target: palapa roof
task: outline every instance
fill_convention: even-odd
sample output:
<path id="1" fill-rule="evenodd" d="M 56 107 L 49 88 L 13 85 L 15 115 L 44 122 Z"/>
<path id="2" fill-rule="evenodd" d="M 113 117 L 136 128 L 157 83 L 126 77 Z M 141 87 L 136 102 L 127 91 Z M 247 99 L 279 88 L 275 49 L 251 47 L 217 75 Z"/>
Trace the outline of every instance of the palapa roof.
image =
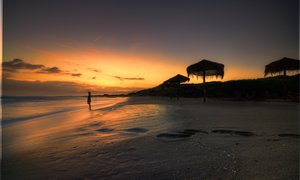
<path id="1" fill-rule="evenodd" d="M 264 73 L 266 77 L 269 74 L 273 75 L 271 74 L 280 73 L 284 71 L 284 70 L 289 71 L 294 71 L 299 70 L 300 62 L 299 60 L 285 57 L 281 59 L 276 61 L 272 62 L 269 64 L 265 66 L 265 70 Z"/>
<path id="2" fill-rule="evenodd" d="M 219 75 L 222 79 L 224 76 L 224 65 L 220 63 L 218 63 L 204 59 L 196 63 L 191 65 L 187 67 L 187 73 L 189 78 L 190 75 L 203 76 L 203 71 L 205 71 L 205 76 L 216 76 L 218 79 Z"/>
<path id="3" fill-rule="evenodd" d="M 189 78 L 180 74 L 177 74 L 177 75 L 165 81 L 163 84 L 179 84 L 190 80 Z"/>

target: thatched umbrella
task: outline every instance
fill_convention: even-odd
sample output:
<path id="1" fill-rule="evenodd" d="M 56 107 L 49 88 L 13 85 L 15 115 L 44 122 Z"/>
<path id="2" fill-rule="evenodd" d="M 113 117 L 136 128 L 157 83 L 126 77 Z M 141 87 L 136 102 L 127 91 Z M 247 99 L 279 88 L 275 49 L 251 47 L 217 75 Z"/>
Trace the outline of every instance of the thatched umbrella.
<path id="1" fill-rule="evenodd" d="M 206 76 L 216 76 L 216 78 L 220 77 L 223 78 L 224 74 L 224 65 L 219 63 L 218 63 L 203 59 L 199 62 L 195 64 L 193 64 L 187 67 L 187 71 L 188 77 L 191 75 L 195 75 L 198 79 L 198 76 L 202 76 L 203 78 L 203 101 L 206 102 L 206 95 L 205 84 L 205 80 Z"/>
<path id="2" fill-rule="evenodd" d="M 269 64 L 265 66 L 265 70 L 264 73 L 266 77 L 269 74 L 273 75 L 274 74 L 283 72 L 284 76 L 286 76 L 286 71 L 297 71 L 299 70 L 300 62 L 299 60 L 285 57 L 281 59 L 276 61 L 272 62 Z"/>
<path id="3" fill-rule="evenodd" d="M 179 98 L 179 92 L 178 92 L 180 88 L 180 84 L 190 80 L 191 79 L 187 77 L 180 74 L 177 74 L 177 75 L 167 80 L 162 84 L 164 85 L 171 86 L 175 86 L 176 88 L 176 94 L 178 100 Z"/>
<path id="4" fill-rule="evenodd" d="M 179 84 L 190 80 L 191 79 L 187 77 L 180 74 L 177 74 L 177 75 L 165 81 L 163 84 Z"/>
<path id="5" fill-rule="evenodd" d="M 299 71 L 300 67 L 300 62 L 299 60 L 285 57 L 281 59 L 273 62 L 265 66 L 265 70 L 264 73 L 266 77 L 269 73 L 271 75 L 279 73 L 280 75 L 283 71 L 284 78 L 285 76 L 286 78 L 287 71 Z M 284 97 L 284 99 L 286 99 L 288 95 L 287 83 L 285 78 L 282 81 L 283 85 Z"/>

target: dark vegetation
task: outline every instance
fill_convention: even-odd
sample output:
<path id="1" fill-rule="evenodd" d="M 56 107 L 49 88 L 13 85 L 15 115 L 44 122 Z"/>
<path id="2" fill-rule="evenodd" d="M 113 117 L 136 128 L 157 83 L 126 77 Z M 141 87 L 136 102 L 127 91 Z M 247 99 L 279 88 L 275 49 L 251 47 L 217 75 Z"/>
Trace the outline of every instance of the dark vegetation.
<path id="1" fill-rule="evenodd" d="M 299 78 L 300 74 L 290 76 L 280 76 L 264 78 L 255 79 L 235 80 L 224 82 L 209 82 L 205 84 L 206 90 L 206 96 L 210 98 L 227 98 L 239 100 L 255 100 L 278 99 L 284 99 L 299 102 Z M 176 97 L 177 95 L 180 97 L 202 97 L 203 93 L 202 89 L 204 84 L 188 84 L 172 85 L 162 84 L 156 87 L 139 91 L 128 95 L 132 96 L 163 96 Z"/>

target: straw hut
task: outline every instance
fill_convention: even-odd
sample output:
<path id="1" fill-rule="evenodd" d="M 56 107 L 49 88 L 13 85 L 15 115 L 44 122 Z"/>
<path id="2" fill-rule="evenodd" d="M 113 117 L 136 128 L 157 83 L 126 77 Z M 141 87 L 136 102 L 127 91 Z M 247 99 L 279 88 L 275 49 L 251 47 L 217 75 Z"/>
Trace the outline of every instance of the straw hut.
<path id="1" fill-rule="evenodd" d="M 205 80 L 207 76 L 215 76 L 217 79 L 218 77 L 223 78 L 224 76 L 224 65 L 219 63 L 218 63 L 203 59 L 199 62 L 191 65 L 187 67 L 187 70 L 188 78 L 191 74 L 192 76 L 194 75 L 198 78 L 199 76 L 203 78 L 203 101 L 206 102 L 206 95 L 205 84 Z"/>
<path id="2" fill-rule="evenodd" d="M 281 74 L 283 71 L 283 75 L 286 76 L 287 71 L 299 71 L 299 69 L 300 61 L 298 59 L 294 59 L 285 57 L 281 59 L 276 61 L 272 62 L 269 64 L 265 66 L 265 75 L 266 77 L 269 73 L 270 75 L 277 74 Z"/>
<path id="3" fill-rule="evenodd" d="M 271 64 L 266 65 L 265 68 L 264 75 L 266 76 L 270 74 L 271 76 L 275 74 L 282 74 L 283 72 L 283 76 L 286 77 L 288 71 L 291 72 L 299 71 L 300 67 L 300 62 L 299 60 L 285 57 L 281 59 L 270 63 Z M 289 92 L 287 86 L 287 80 L 288 79 L 284 78 L 282 80 L 283 85 L 284 99 L 287 99 Z"/>
<path id="4" fill-rule="evenodd" d="M 281 74 L 283 71 L 283 75 L 286 76 L 288 70 L 289 71 L 299 71 L 300 62 L 299 60 L 285 57 L 281 59 L 270 63 L 271 64 L 266 65 L 265 68 L 264 74 L 266 77 L 269 73 L 270 75 L 277 74 Z"/>
<path id="5" fill-rule="evenodd" d="M 177 75 L 167 80 L 163 83 L 163 86 L 168 86 L 170 89 L 170 87 L 175 89 L 176 93 L 177 100 L 178 98 L 179 100 L 179 96 L 180 84 L 186 82 L 190 80 L 191 79 L 187 77 L 180 74 L 177 74 Z M 173 96 L 171 95 L 170 95 L 171 97 Z"/>
<path id="6" fill-rule="evenodd" d="M 180 74 L 177 74 L 177 75 L 165 81 L 163 84 L 178 84 L 186 82 L 190 80 L 191 79 L 187 77 Z"/>

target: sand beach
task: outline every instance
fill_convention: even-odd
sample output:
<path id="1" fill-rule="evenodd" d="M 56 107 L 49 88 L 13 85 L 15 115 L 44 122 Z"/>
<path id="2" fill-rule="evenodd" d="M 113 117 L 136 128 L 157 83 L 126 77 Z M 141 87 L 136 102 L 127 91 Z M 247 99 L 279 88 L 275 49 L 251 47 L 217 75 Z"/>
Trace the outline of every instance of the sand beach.
<path id="1" fill-rule="evenodd" d="M 1 4 L 2 16 L 2 31 L 1 91 L 1 179 L 8 180 L 175 180 L 299 180 L 299 134 L 300 106 L 299 13 L 299 0 L 237 0 L 223 1 L 195 0 L 147 0 L 87 0 L 3 0 Z"/>
<path id="2" fill-rule="evenodd" d="M 178 101 L 163 97 L 126 97 L 122 98 L 112 98 L 109 104 L 96 106 L 92 111 L 88 111 L 87 107 L 46 115 L 3 125 L 3 140 L 2 179 L 18 179 L 22 176 L 26 179 L 299 179 L 299 104 L 287 102 L 223 101 L 210 99 L 204 104 L 201 98 L 182 98 Z"/>

